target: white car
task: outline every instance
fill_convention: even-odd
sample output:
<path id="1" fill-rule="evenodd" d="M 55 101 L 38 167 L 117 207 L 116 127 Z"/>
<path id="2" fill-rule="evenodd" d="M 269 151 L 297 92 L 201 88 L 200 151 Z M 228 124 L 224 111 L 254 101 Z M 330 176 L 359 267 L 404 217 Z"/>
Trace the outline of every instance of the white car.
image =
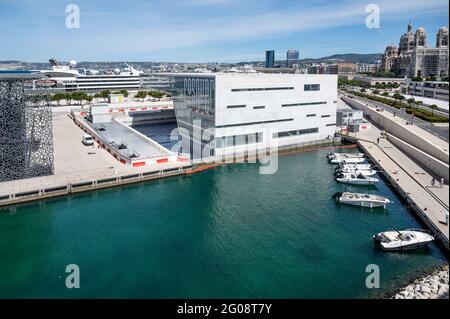
<path id="1" fill-rule="evenodd" d="M 87 146 L 90 146 L 94 144 L 94 141 L 91 135 L 87 134 L 83 134 L 82 143 Z"/>

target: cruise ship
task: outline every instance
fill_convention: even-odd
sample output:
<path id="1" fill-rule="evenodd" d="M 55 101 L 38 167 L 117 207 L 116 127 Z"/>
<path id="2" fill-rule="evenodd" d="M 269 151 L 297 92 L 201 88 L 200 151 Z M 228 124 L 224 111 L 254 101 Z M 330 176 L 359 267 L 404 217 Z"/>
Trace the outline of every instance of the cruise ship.
<path id="1" fill-rule="evenodd" d="M 48 77 L 53 82 L 55 87 L 68 92 L 73 91 L 99 91 L 104 90 L 139 89 L 141 85 L 140 77 L 143 72 L 135 69 L 124 61 L 126 68 L 113 70 L 111 73 L 101 73 L 97 70 L 77 69 L 77 62 L 72 60 L 68 65 L 64 65 L 55 59 L 50 59 L 49 61 L 52 67 L 51 70 L 43 70 L 39 72 Z"/>

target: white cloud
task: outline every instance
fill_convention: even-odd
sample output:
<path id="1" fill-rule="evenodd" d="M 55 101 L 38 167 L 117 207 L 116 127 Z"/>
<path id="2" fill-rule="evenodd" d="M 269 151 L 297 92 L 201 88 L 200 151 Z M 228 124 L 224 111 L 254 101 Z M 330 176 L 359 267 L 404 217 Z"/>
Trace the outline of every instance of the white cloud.
<path id="1" fill-rule="evenodd" d="M 121 35 L 121 41 L 125 47 L 134 51 L 151 51 L 189 47 L 214 43 L 251 39 L 256 39 L 286 36 L 292 33 L 310 30 L 325 29 L 329 30 L 336 27 L 361 24 L 364 28 L 366 13 L 364 3 L 352 1 L 342 5 L 330 5 L 304 10 L 291 11 L 283 10 L 275 11 L 252 16 L 251 12 L 244 16 L 229 16 L 202 19 L 196 22 L 184 25 L 183 21 L 175 22 L 171 20 L 170 24 L 159 25 L 127 32 Z M 386 19 L 403 15 L 408 18 L 413 12 L 440 9 L 448 7 L 448 2 L 436 0 L 411 0 L 407 2 L 399 1 L 389 1 L 385 0 L 377 2 L 381 10 L 381 24 Z M 189 3 L 201 3 L 207 0 L 193 0 Z M 148 36 L 148 41 L 141 40 Z M 230 0 L 212 0 L 216 1 L 232 1 Z"/>

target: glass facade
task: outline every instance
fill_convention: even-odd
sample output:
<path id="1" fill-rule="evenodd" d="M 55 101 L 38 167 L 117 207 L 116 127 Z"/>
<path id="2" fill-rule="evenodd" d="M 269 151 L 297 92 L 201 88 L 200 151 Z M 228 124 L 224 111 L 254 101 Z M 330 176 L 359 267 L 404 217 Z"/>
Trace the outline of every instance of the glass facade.
<path id="1" fill-rule="evenodd" d="M 168 91 L 172 94 L 179 131 L 182 137 L 182 147 L 181 152 L 191 154 L 191 159 L 197 159 L 214 155 L 215 116 L 215 80 L 213 76 L 209 77 L 203 76 L 199 77 L 191 76 L 174 76 L 172 83 L 172 87 Z"/>
<path id="2" fill-rule="evenodd" d="M 266 55 L 265 66 L 267 68 L 274 68 L 275 64 L 275 51 L 271 50 L 272 51 L 266 51 Z"/>
<path id="3" fill-rule="evenodd" d="M 289 137 L 294 136 L 308 134 L 317 133 L 319 132 L 319 128 L 311 128 L 307 129 L 304 129 L 288 131 L 283 132 L 273 133 L 272 137 L 274 138 L 278 138 Z"/>
<path id="4" fill-rule="evenodd" d="M 286 65 L 287 67 L 291 67 L 295 64 L 298 64 L 299 62 L 299 51 L 297 50 L 288 50 L 287 53 Z"/>
<path id="5" fill-rule="evenodd" d="M 304 87 L 304 91 L 320 91 L 320 84 L 305 84 Z"/>

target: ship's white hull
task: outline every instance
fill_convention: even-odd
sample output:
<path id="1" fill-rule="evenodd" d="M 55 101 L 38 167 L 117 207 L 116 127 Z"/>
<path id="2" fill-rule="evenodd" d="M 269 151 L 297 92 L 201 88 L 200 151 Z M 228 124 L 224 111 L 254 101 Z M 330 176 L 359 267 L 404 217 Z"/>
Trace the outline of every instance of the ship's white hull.
<path id="1" fill-rule="evenodd" d="M 410 244 L 406 245 L 402 245 L 394 247 L 384 247 L 383 245 L 379 245 L 380 248 L 386 251 L 402 251 L 418 249 L 425 247 L 430 243 L 432 242 L 430 240 L 429 242 L 419 243 Z"/>
<path id="2" fill-rule="evenodd" d="M 373 237 L 374 242 L 377 246 L 386 251 L 401 251 L 417 249 L 422 248 L 426 246 L 434 240 L 434 237 L 427 232 L 422 230 L 406 230 L 404 231 L 389 231 L 380 233 Z"/>
<path id="3" fill-rule="evenodd" d="M 363 158 L 344 158 L 338 157 L 340 158 L 336 158 L 330 159 L 330 163 L 335 164 L 347 163 L 350 164 L 359 164 L 364 162 L 366 160 Z"/>
<path id="4" fill-rule="evenodd" d="M 372 165 L 370 164 L 343 164 L 339 166 L 341 167 L 336 168 L 336 170 L 342 169 L 343 170 L 350 170 L 361 171 L 372 170 Z"/>
<path id="5" fill-rule="evenodd" d="M 360 170 L 362 171 L 356 170 L 341 169 L 337 171 L 336 174 L 343 173 L 348 173 L 357 175 L 360 174 L 364 176 L 373 176 L 377 174 L 377 171 L 373 170 Z"/>
<path id="6" fill-rule="evenodd" d="M 339 200 L 340 203 L 350 205 L 363 207 L 374 208 L 382 207 L 386 208 L 386 206 L 390 203 L 385 202 L 367 201 L 362 200 L 360 201 L 354 201 L 348 200 L 342 199 L 344 200 Z"/>
<path id="7" fill-rule="evenodd" d="M 379 180 L 375 178 L 360 179 L 356 178 L 336 178 L 336 181 L 340 183 L 356 185 L 373 185 L 379 182 Z"/>

